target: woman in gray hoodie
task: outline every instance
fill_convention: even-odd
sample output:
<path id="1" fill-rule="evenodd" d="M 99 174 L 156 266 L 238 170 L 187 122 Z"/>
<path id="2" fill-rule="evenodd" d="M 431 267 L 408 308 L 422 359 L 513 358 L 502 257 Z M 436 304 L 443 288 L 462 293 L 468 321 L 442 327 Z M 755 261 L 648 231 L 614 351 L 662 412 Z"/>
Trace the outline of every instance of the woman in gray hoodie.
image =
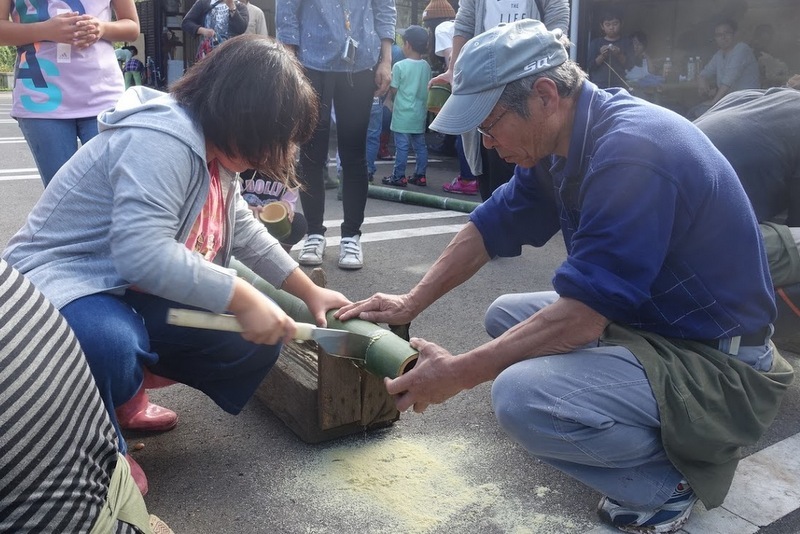
<path id="1" fill-rule="evenodd" d="M 113 408 L 131 399 L 142 386 L 144 368 L 155 375 L 190 385 L 206 393 L 226 412 L 238 413 L 277 359 L 281 340 L 291 339 L 297 326 L 277 305 L 227 267 L 233 255 L 267 281 L 304 300 L 319 325 L 325 325 L 325 312 L 349 302 L 342 294 L 315 286 L 248 208 L 237 187 L 236 173 L 252 167 L 291 183 L 296 147 L 310 136 L 316 122 L 317 99 L 291 52 L 265 37 L 248 35 L 232 38 L 194 66 L 165 94 L 139 85 L 126 92 L 115 107 L 99 115 L 100 134 L 81 148 L 59 171 L 32 210 L 25 225 L 11 240 L 2 257 L 27 277 L 59 309 L 77 335 L 117 433 L 123 455 L 127 449 Z M 234 314 L 245 331 L 241 334 L 191 330 L 166 324 L 168 307 L 197 308 Z M 133 474 L 143 492 L 148 487 L 141 468 L 131 461 Z"/>

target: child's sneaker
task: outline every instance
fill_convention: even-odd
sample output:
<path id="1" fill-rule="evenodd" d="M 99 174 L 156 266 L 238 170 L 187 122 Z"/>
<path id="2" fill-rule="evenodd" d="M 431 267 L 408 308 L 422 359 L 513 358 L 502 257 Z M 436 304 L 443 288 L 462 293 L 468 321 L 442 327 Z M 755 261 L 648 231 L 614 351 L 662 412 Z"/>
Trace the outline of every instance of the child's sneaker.
<path id="1" fill-rule="evenodd" d="M 408 182 L 414 185 L 420 186 L 422 187 L 427 186 L 427 180 L 425 174 L 414 174 L 412 178 L 408 178 Z"/>
<path id="2" fill-rule="evenodd" d="M 443 185 L 442 187 L 444 192 L 468 195 L 472 196 L 478 194 L 477 179 L 469 180 L 465 180 L 459 175 L 449 183 Z"/>
<path id="3" fill-rule="evenodd" d="M 603 497 L 598 506 L 598 514 L 603 521 L 625 532 L 637 534 L 642 533 L 672 533 L 678 531 L 686 522 L 698 498 L 686 481 L 681 481 L 665 504 L 656 510 L 638 511 L 625 508 L 609 497 Z"/>
<path id="4" fill-rule="evenodd" d="M 383 184 L 395 186 L 400 187 L 407 187 L 407 180 L 405 176 L 396 177 L 392 175 L 383 178 L 382 181 Z"/>

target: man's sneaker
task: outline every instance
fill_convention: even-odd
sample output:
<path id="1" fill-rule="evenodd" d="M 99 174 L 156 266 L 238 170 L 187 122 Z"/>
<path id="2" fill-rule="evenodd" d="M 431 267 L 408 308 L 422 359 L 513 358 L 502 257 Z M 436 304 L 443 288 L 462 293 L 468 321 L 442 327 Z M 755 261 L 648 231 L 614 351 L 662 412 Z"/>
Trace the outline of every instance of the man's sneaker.
<path id="1" fill-rule="evenodd" d="M 351 237 L 343 237 L 340 242 L 340 253 L 338 262 L 338 266 L 343 269 L 359 269 L 363 267 L 363 254 L 360 242 L 360 236 L 355 236 Z"/>
<path id="2" fill-rule="evenodd" d="M 309 234 L 305 241 L 298 257 L 298 263 L 307 266 L 317 266 L 322 264 L 326 243 L 325 236 L 318 234 Z"/>
<path id="3" fill-rule="evenodd" d="M 442 187 L 444 192 L 468 195 L 472 196 L 478 194 L 477 179 L 470 180 L 466 180 L 458 176 L 449 183 L 444 184 Z"/>
<path id="4" fill-rule="evenodd" d="M 598 506 L 598 514 L 603 521 L 625 532 L 637 534 L 644 533 L 672 533 L 677 531 L 686 523 L 694 505 L 698 499 L 694 492 L 686 481 L 680 481 L 670 498 L 659 509 L 644 511 L 638 511 L 627 509 L 609 497 L 603 497 Z"/>
<path id="5" fill-rule="evenodd" d="M 407 182 L 419 186 L 423 186 L 421 187 L 427 186 L 427 180 L 425 174 L 414 174 L 412 178 L 408 178 Z"/>
<path id="6" fill-rule="evenodd" d="M 407 180 L 405 176 L 396 177 L 392 175 L 383 178 L 382 181 L 383 184 L 395 186 L 400 187 L 407 187 Z"/>

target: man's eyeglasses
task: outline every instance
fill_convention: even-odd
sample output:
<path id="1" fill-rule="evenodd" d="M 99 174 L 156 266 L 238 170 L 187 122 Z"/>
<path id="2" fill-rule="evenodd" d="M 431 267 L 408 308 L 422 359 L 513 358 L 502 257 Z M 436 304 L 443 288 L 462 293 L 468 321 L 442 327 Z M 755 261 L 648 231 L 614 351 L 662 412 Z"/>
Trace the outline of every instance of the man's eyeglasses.
<path id="1" fill-rule="evenodd" d="M 506 108 L 491 124 L 484 128 L 478 125 L 477 130 L 479 133 L 492 139 L 497 139 L 489 131 L 497 125 L 497 124 L 510 109 L 511 108 Z"/>

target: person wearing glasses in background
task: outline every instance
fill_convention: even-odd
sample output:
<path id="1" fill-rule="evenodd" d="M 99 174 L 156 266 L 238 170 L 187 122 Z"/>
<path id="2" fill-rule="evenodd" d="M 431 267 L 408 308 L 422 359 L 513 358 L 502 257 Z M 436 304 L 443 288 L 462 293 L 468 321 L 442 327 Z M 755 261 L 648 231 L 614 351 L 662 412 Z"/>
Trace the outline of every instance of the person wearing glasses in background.
<path id="1" fill-rule="evenodd" d="M 749 45 L 736 39 L 737 25 L 733 20 L 722 20 L 715 26 L 714 39 L 719 49 L 698 75 L 698 87 L 700 95 L 708 99 L 690 111 L 690 118 L 697 118 L 730 92 L 746 89 L 757 89 L 761 87 L 760 72 L 758 62 L 752 49 Z"/>
<path id="2" fill-rule="evenodd" d="M 769 340 L 776 311 L 760 229 L 733 169 L 700 130 L 677 114 L 632 96 L 622 89 L 600 90 L 569 57 L 560 33 L 548 31 L 541 22 L 529 19 L 494 28 L 466 43 L 456 63 L 453 91 L 430 128 L 455 135 L 479 127 L 485 145 L 516 164 L 514 177 L 471 213 L 470 219 L 416 286 L 404 295 L 379 294 L 336 311 L 339 320 L 354 318 L 405 325 L 450 290 L 467 281 L 494 257 L 520 256 L 524 245 L 540 247 L 561 232 L 568 256 L 552 277 L 555 291 L 503 294 L 488 308 L 484 322 L 491 341 L 457 356 L 423 338 L 410 340 L 421 356 L 413 370 L 385 384 L 400 410 L 423 411 L 483 382 L 492 381 L 492 403 L 500 426 L 530 454 L 604 494 L 597 510 L 602 520 L 626 532 L 675 532 L 684 524 L 698 498 L 709 508 L 721 505 L 728 491 L 743 446 L 754 444 L 774 418 L 794 372 Z"/>

